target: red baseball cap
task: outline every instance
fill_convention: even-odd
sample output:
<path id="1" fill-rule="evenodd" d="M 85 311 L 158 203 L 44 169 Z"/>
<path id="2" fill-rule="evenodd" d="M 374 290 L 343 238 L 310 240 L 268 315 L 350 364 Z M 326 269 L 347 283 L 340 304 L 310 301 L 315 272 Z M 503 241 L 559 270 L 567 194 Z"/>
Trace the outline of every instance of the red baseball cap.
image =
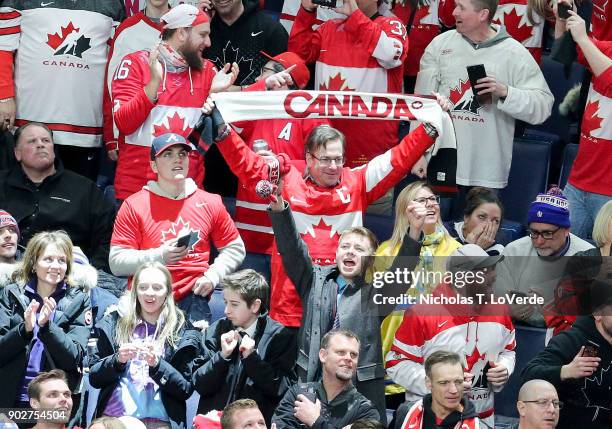
<path id="1" fill-rule="evenodd" d="M 286 70 L 293 65 L 297 66 L 290 72 L 290 74 L 295 84 L 302 90 L 307 85 L 310 78 L 310 72 L 303 59 L 295 53 L 291 52 L 284 52 L 274 57 L 262 51 L 260 53 L 267 58 L 282 65 Z"/>
<path id="2" fill-rule="evenodd" d="M 209 22 L 210 20 L 207 14 L 203 12 L 193 5 L 183 4 L 172 7 L 169 11 L 161 17 L 161 21 L 164 23 L 163 29 L 171 29 L 193 27 L 203 23 Z"/>

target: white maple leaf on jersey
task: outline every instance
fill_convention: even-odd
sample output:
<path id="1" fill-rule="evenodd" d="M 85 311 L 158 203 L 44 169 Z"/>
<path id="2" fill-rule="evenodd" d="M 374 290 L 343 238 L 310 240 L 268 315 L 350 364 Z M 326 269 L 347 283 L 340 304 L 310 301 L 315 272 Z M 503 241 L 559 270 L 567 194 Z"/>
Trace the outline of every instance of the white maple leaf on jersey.
<path id="1" fill-rule="evenodd" d="M 612 409 L 612 400 L 610 396 L 606 395 L 606 388 L 604 384 L 604 376 L 607 380 L 609 378 L 608 373 L 612 365 L 608 365 L 606 369 L 601 368 L 599 374 L 595 373 L 592 377 L 585 377 L 584 386 L 581 390 L 587 401 L 587 408 L 596 408 L 593 420 L 597 418 L 600 409 L 608 410 Z M 595 397 L 589 397 L 585 390 L 590 383 L 592 392 L 594 390 L 597 392 L 602 394 Z"/>

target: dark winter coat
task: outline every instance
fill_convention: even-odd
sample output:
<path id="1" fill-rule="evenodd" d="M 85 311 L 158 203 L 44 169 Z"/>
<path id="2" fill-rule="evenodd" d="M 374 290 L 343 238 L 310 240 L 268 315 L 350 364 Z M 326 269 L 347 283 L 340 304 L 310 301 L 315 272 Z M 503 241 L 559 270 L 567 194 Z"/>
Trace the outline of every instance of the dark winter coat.
<path id="1" fill-rule="evenodd" d="M 89 295 L 77 287 L 68 287 L 64 295 L 57 303 L 53 318 L 39 330 L 38 337 L 44 345 L 44 349 L 41 370 L 61 369 L 66 372 L 71 390 L 75 394 L 80 393 L 79 390 L 82 373 L 82 364 L 89 338 L 92 320 Z M 34 335 L 25 331 L 24 313 L 30 301 L 19 285 L 14 283 L 0 288 L 0 378 L 2 385 L 0 392 L 0 407 L 13 407 L 18 399 L 20 386 L 25 374 Z M 74 403 L 72 408 L 77 409 L 79 403 Z"/>
<path id="2" fill-rule="evenodd" d="M 163 405 L 170 420 L 171 429 L 184 429 L 192 426 L 186 424 L 186 403 L 192 392 L 191 381 L 193 362 L 200 352 L 200 332 L 196 330 L 187 322 L 188 326 L 184 327 L 179 334 L 180 340 L 176 348 L 166 346 L 165 355 L 160 359 L 157 368 L 149 368 L 149 375 L 159 386 Z M 117 354 L 119 347 L 115 340 L 115 330 L 119 316 L 116 311 L 104 317 L 96 327 L 99 334 L 97 345 L 91 360 L 89 380 L 92 387 L 101 389 L 94 417 L 102 416 L 107 404 L 125 371 L 127 365 L 120 363 L 117 359 Z"/>
<path id="3" fill-rule="evenodd" d="M 195 390 L 201 395 L 197 413 L 205 413 L 211 410 L 221 410 L 228 404 L 238 399 L 249 398 L 256 401 L 265 418 L 268 425 L 276 406 L 287 390 L 297 379 L 294 370 L 296 354 L 296 338 L 295 334 L 263 313 L 258 319 L 254 337 L 256 349 L 246 358 L 242 358 L 237 347 L 227 360 L 221 354 L 220 335 L 235 329 L 228 318 L 220 319 L 207 329 L 204 336 L 203 355 L 196 363 L 198 369 L 194 372 L 193 381 Z"/>

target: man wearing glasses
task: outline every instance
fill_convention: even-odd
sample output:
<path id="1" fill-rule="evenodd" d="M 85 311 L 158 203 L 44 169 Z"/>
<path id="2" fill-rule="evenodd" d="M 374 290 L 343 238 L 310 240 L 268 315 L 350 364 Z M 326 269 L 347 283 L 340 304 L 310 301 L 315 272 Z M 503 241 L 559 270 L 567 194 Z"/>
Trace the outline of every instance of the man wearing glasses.
<path id="1" fill-rule="evenodd" d="M 318 126 L 310 133 L 305 146 L 306 170 L 302 172 L 294 166 L 279 168 L 283 176 L 282 195 L 291 208 L 298 231 L 306 243 L 315 265 L 335 265 L 335 253 L 341 233 L 348 227 L 362 225 L 364 213 L 369 204 L 383 195 L 403 178 L 422 155 L 434 142 L 437 137 L 436 129 L 425 123 L 407 135 L 400 143 L 362 167 L 354 169 L 345 168 L 345 137 L 340 131 L 328 126 Z M 233 172 L 241 175 L 241 180 L 253 187 L 262 179 L 263 172 L 268 170 L 268 161 L 252 152 L 238 135 L 229 131 L 229 126 L 223 124 L 219 127 L 221 137 L 217 138 L 217 146 Z M 299 297 L 284 271 L 281 259 L 277 251 L 273 251 L 271 266 L 271 301 L 270 316 L 287 327 L 299 328 L 302 315 L 302 310 Z M 439 97 L 438 102 L 445 111 L 451 104 L 443 97 Z"/>
<path id="2" fill-rule="evenodd" d="M 518 397 L 517 408 L 519 415 L 519 422 L 509 429 L 553 429 L 557 426 L 559 419 L 559 411 L 564 404 L 559 400 L 557 392 L 554 386 L 550 382 L 543 380 L 535 379 L 525 383 L 520 389 Z"/>
<path id="3" fill-rule="evenodd" d="M 522 304 L 511 303 L 511 311 L 513 319 L 535 326 L 545 327 L 542 305 L 552 301 L 555 289 L 564 273 L 566 263 L 569 258 L 563 258 L 593 247 L 591 244 L 570 233 L 569 203 L 559 188 L 551 188 L 547 194 L 539 194 L 530 207 L 528 214 L 528 236 L 522 238 L 508 244 L 503 251 L 505 258 L 498 266 L 498 276 L 495 285 L 496 295 L 509 299 L 513 297 L 530 297 L 539 298 L 539 304 L 530 303 Z"/>

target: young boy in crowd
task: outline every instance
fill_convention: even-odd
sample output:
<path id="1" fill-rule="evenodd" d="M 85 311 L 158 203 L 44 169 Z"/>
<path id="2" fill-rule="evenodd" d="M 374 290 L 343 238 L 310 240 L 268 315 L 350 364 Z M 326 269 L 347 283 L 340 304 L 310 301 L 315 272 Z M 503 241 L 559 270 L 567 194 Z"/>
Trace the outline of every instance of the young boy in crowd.
<path id="1" fill-rule="evenodd" d="M 296 357 L 296 338 L 287 328 L 270 318 L 267 311 L 268 305 L 269 287 L 264 277 L 253 270 L 246 269 L 227 276 L 222 281 L 226 317 L 217 321 L 207 328 L 203 340 L 203 356 L 197 360 L 193 380 L 195 388 L 200 395 L 198 414 L 204 414 L 211 410 L 221 410 L 227 404 L 239 399 L 253 398 L 263 413 L 268 426 L 274 410 L 288 388 L 297 379 L 293 370 Z"/>

